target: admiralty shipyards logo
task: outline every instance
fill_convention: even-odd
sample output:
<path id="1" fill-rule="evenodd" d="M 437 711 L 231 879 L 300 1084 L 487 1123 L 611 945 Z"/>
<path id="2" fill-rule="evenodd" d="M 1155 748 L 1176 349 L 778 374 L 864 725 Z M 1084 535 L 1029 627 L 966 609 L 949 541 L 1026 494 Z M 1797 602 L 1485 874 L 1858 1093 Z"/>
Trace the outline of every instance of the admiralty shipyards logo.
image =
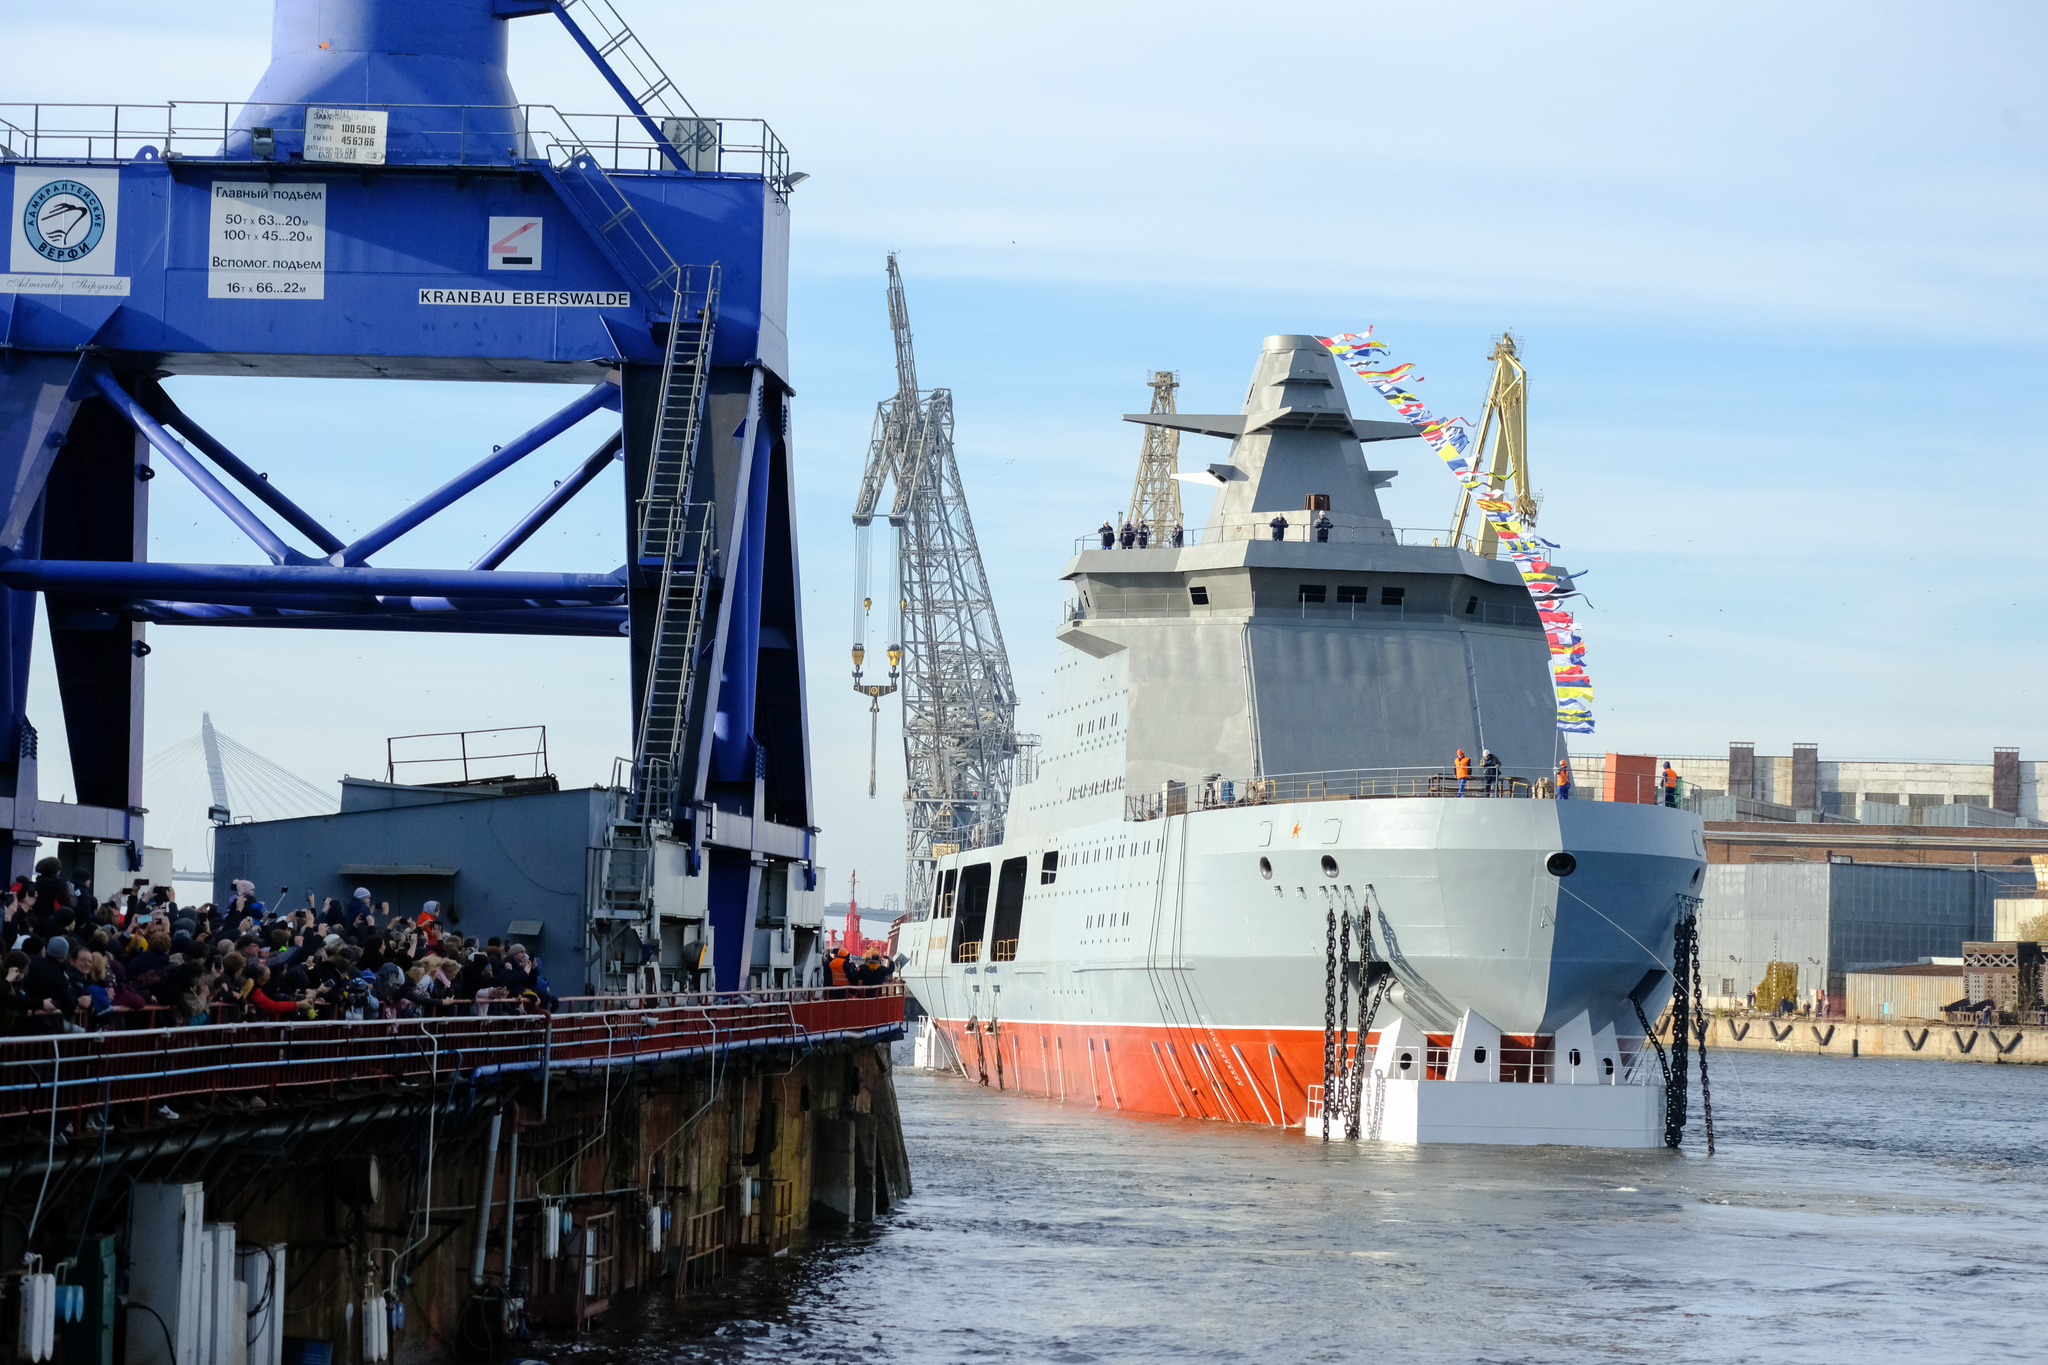
<path id="1" fill-rule="evenodd" d="M 77 262 L 90 254 L 101 241 L 106 225 L 106 211 L 95 190 L 77 181 L 59 179 L 44 185 L 30 196 L 24 212 L 23 229 L 29 246 L 45 259 L 60 263 Z"/>

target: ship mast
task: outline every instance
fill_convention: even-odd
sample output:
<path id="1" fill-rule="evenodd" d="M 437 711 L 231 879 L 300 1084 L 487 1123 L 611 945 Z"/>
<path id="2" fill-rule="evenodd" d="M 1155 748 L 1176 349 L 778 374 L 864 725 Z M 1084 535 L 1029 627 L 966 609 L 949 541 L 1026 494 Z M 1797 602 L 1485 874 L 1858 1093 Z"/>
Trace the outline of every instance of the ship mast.
<path id="1" fill-rule="evenodd" d="M 906 769 L 906 897 L 911 908 L 929 904 L 934 862 L 957 847 L 997 843 L 1001 838 L 1018 748 L 1015 688 L 954 454 L 951 390 L 919 389 L 903 282 L 893 252 L 888 258 L 888 306 L 899 382 L 895 396 L 878 405 L 869 455 L 853 514 L 858 561 L 859 632 L 853 652 L 855 689 L 875 699 L 900 684 Z M 871 598 L 866 588 L 866 530 L 880 513 L 894 530 L 897 614 L 889 685 L 863 685 L 861 671 Z M 893 488 L 893 500 L 883 514 L 880 499 Z"/>
<path id="2" fill-rule="evenodd" d="M 1163 535 L 1182 520 L 1179 482 L 1175 479 L 1180 432 L 1168 427 L 1149 425 L 1143 427 L 1143 441 L 1130 509 L 1125 522 L 1133 526 L 1148 524 L 1155 535 Z M 1154 393 L 1150 415 L 1174 414 L 1178 379 L 1172 371 L 1155 371 L 1148 382 Z"/>
<path id="3" fill-rule="evenodd" d="M 1526 412 L 1527 381 L 1514 335 L 1503 332 L 1486 358 L 1496 363 L 1476 444 L 1476 466 L 1484 472 L 1491 487 L 1511 489 L 1517 517 L 1524 527 L 1534 527 L 1539 509 L 1531 487 L 1527 462 Z M 1467 517 L 1477 515 L 1470 488 L 1460 492 L 1448 543 L 1463 546 Z M 1499 558 L 1499 542 L 1491 522 L 1480 516 L 1477 553 L 1488 558 Z"/>

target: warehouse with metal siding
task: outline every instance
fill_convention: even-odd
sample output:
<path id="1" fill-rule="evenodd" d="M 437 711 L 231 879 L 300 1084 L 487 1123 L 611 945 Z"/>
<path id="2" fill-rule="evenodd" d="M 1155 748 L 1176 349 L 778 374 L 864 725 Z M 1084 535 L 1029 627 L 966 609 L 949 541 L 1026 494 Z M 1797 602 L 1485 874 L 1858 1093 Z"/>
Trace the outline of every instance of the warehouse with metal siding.
<path id="1" fill-rule="evenodd" d="M 1991 874 L 1968 867 L 1804 862 L 1708 865 L 1700 914 L 1700 945 L 1704 992 L 1715 999 L 1740 999 L 1759 984 L 1770 961 L 1783 961 L 1798 967 L 1801 998 L 1818 986 L 1838 995 L 1846 989 L 1845 973 L 1871 968 L 1916 963 L 1928 957 L 1959 956 L 1965 941 L 1991 937 L 1994 899 L 2001 885 Z"/>

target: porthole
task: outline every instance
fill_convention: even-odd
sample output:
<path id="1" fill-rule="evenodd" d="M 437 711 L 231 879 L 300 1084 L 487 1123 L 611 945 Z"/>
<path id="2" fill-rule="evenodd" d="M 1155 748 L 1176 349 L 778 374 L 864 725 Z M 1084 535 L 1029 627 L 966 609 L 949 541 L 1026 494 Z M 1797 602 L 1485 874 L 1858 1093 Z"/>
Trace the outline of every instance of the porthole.
<path id="1" fill-rule="evenodd" d="M 1328 878 L 1335 879 L 1339 874 L 1338 865 L 1335 859 L 1329 855 L 1324 855 L 1321 859 L 1321 868 L 1324 875 Z"/>
<path id="2" fill-rule="evenodd" d="M 1568 852 L 1559 852 L 1551 855 L 1546 862 L 1546 869 L 1551 875 L 1561 878 L 1571 875 L 1576 870 L 1576 858 Z"/>
<path id="3" fill-rule="evenodd" d="M 1575 1048 L 1570 1050 L 1569 1055 L 1569 1062 L 1572 1067 L 1576 1068 L 1581 1065 L 1581 1051 Z"/>
<path id="4" fill-rule="evenodd" d="M 1270 861 L 1267 857 L 1262 856 L 1259 861 L 1259 865 L 1262 877 L 1268 880 L 1272 879 L 1273 871 Z"/>
<path id="5" fill-rule="evenodd" d="M 1408 1052 L 1402 1052 L 1399 1056 L 1399 1066 L 1401 1070 L 1406 1071 L 1410 1069 L 1413 1061 L 1412 1053 Z"/>
<path id="6" fill-rule="evenodd" d="M 1487 1058 L 1487 1050 L 1483 1045 L 1474 1049 L 1473 1058 L 1475 1063 L 1484 1064 Z"/>

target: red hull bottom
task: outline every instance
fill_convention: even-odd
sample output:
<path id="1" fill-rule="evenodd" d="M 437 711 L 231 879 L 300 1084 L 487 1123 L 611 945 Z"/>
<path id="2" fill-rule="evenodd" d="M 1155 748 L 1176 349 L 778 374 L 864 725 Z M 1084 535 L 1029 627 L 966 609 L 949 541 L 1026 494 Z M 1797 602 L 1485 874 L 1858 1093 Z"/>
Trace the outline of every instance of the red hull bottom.
<path id="1" fill-rule="evenodd" d="M 1323 1083 L 1323 1036 L 1320 1030 L 1231 1029 L 1120 1025 L 1101 1026 L 1004 1021 L 985 1032 L 960 1020 L 933 1020 L 955 1051 L 968 1077 L 993 1087 L 1105 1108 L 1163 1115 L 1296 1126 L 1306 1118 L 1310 1088 Z"/>

